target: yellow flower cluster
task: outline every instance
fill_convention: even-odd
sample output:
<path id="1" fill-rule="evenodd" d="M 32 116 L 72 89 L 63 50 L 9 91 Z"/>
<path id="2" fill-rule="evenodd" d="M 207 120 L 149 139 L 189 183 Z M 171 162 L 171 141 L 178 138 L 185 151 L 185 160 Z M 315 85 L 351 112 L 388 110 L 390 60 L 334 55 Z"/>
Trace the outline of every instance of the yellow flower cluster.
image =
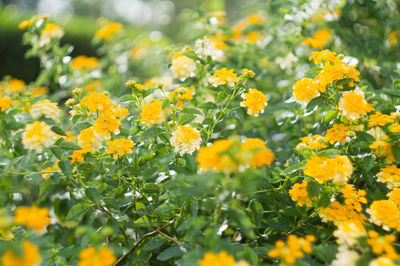
<path id="1" fill-rule="evenodd" d="M 223 251 L 219 253 L 218 254 L 210 252 L 206 252 L 204 256 L 199 262 L 199 266 L 249 266 L 249 264 L 243 260 L 236 262 L 235 261 L 234 257 L 229 254 L 225 251 Z"/>
<path id="2" fill-rule="evenodd" d="M 93 126 L 88 128 L 87 128 L 80 131 L 80 133 L 78 137 L 78 143 L 81 147 L 88 146 L 89 146 L 95 149 L 99 148 L 101 145 L 102 141 L 106 139 L 106 136 L 103 135 L 95 131 Z"/>
<path id="3" fill-rule="evenodd" d="M 278 258 L 282 260 L 284 265 L 295 265 L 297 259 L 303 258 L 305 253 L 312 253 L 312 243 L 316 241 L 316 238 L 312 235 L 308 235 L 303 238 L 293 235 L 289 235 L 286 244 L 283 240 L 278 240 L 275 244 L 275 248 L 270 250 L 267 254 L 271 257 Z"/>
<path id="4" fill-rule="evenodd" d="M 365 228 L 358 226 L 351 222 L 345 222 L 337 225 L 337 230 L 335 230 L 333 235 L 337 238 L 337 243 L 341 246 L 351 247 L 360 245 L 359 244 L 358 239 L 366 236 L 366 232 Z"/>
<path id="5" fill-rule="evenodd" d="M 0 83 L 0 97 L 5 96 L 9 96 L 15 93 L 18 93 L 22 91 L 26 86 L 25 82 L 23 80 L 15 79 L 10 79 L 10 77 L 5 77 Z"/>
<path id="6" fill-rule="evenodd" d="M 331 127 L 333 128 L 328 129 L 326 134 L 325 137 L 325 141 L 331 144 L 335 144 L 333 143 L 338 142 L 345 143 L 346 141 L 347 133 L 350 129 L 349 127 L 344 125 L 345 124 L 335 124 Z"/>
<path id="7" fill-rule="evenodd" d="M 369 116 L 368 125 L 368 127 L 384 126 L 389 123 L 393 123 L 394 122 L 394 118 L 389 115 L 382 114 L 381 112 L 375 112 L 375 113 Z"/>
<path id="8" fill-rule="evenodd" d="M 107 24 L 97 31 L 96 30 L 95 37 L 99 39 L 103 39 L 107 41 L 111 40 L 114 36 L 114 35 L 122 30 L 122 24 L 113 22 Z"/>
<path id="9" fill-rule="evenodd" d="M 324 222 L 333 222 L 337 226 L 343 224 L 347 224 L 352 223 L 356 226 L 362 230 L 364 226 L 366 218 L 363 214 L 356 211 L 352 206 L 342 205 L 337 201 L 333 201 L 328 207 L 324 208 L 319 211 L 319 215 Z"/>
<path id="10" fill-rule="evenodd" d="M 21 245 L 23 251 L 23 255 L 24 256 L 20 257 L 10 250 L 5 251 L 2 258 L 1 263 L 4 266 L 31 266 L 38 265 L 42 260 L 42 258 L 39 252 L 39 248 L 28 241 L 23 241 Z"/>
<path id="11" fill-rule="evenodd" d="M 104 114 L 110 112 L 111 110 L 114 106 L 112 103 L 110 98 L 103 92 L 92 92 L 87 96 L 86 96 L 82 99 L 80 103 L 84 106 L 88 108 L 89 112 L 93 113 L 97 113 Z"/>
<path id="12" fill-rule="evenodd" d="M 68 156 L 72 159 L 71 162 L 71 163 L 80 162 L 82 162 L 84 159 L 83 155 L 92 151 L 93 151 L 93 148 L 88 145 L 84 146 L 81 148 L 83 149 L 75 150 L 72 155 Z"/>
<path id="13" fill-rule="evenodd" d="M 104 246 L 99 249 L 98 251 L 92 246 L 89 247 L 80 252 L 79 257 L 79 261 L 77 265 L 78 266 L 109 266 L 113 265 L 116 260 L 116 258 L 112 252 L 111 250 Z"/>
<path id="14" fill-rule="evenodd" d="M 335 82 L 346 78 L 353 79 L 349 84 L 350 86 L 354 86 L 354 82 L 358 82 L 360 73 L 356 70 L 356 66 L 351 66 L 347 64 L 341 60 L 337 57 L 335 52 L 331 52 L 328 50 L 323 50 L 319 52 L 313 52 L 310 57 L 310 61 L 313 60 L 316 65 L 322 63 L 323 68 L 314 79 L 308 78 L 304 78 L 296 82 L 293 88 L 293 96 L 296 101 L 302 105 L 306 105 L 309 101 L 318 96 L 322 93 L 326 91 L 326 86 Z"/>
<path id="15" fill-rule="evenodd" d="M 353 172 L 353 168 L 351 163 L 349 159 L 346 155 L 342 155 L 334 158 L 314 156 L 309 160 L 307 161 L 306 166 L 304 173 L 305 174 L 311 177 L 314 177 L 318 183 L 322 184 L 330 180 L 333 180 L 333 182 L 338 184 L 342 184 L 346 183 L 351 176 Z"/>
<path id="16" fill-rule="evenodd" d="M 58 105 L 59 104 L 50 102 L 47 98 L 43 100 L 39 101 L 32 105 L 30 111 L 30 113 L 33 119 L 37 119 L 43 116 L 47 118 L 53 119 L 54 121 L 59 122 L 60 120 L 61 115 L 61 111 L 58 107 Z"/>
<path id="17" fill-rule="evenodd" d="M 251 14 L 245 19 L 240 21 L 231 28 L 231 29 L 233 33 L 229 36 L 226 36 L 230 39 L 234 41 L 247 41 L 251 43 L 254 43 L 258 41 L 262 38 L 262 36 L 259 31 L 256 30 L 246 31 L 246 27 L 247 29 L 253 25 L 262 25 L 264 24 L 266 19 L 264 15 L 262 14 Z"/>
<path id="18" fill-rule="evenodd" d="M 70 64 L 73 69 L 78 70 L 92 70 L 98 68 L 99 64 L 99 62 L 98 58 L 94 57 L 88 57 L 83 55 L 79 55 L 81 56 L 78 56 L 73 59 L 72 60 Z"/>
<path id="19" fill-rule="evenodd" d="M 46 123 L 37 121 L 32 124 L 26 124 L 24 132 L 22 136 L 22 143 L 26 149 L 34 150 L 37 152 L 42 152 L 44 147 L 48 147 L 53 144 L 55 139 L 56 135 Z"/>
<path id="20" fill-rule="evenodd" d="M 382 135 L 384 136 L 379 136 L 381 137 L 377 139 L 368 147 L 371 148 L 373 150 L 374 154 L 378 157 L 388 157 L 386 158 L 390 161 L 394 161 L 394 159 L 391 148 L 393 144 L 386 141 L 390 138 L 386 135 Z"/>
<path id="21" fill-rule="evenodd" d="M 184 52 L 177 52 L 173 58 L 171 63 L 171 67 L 170 68 L 176 78 L 183 80 L 187 78 L 194 77 L 195 77 L 196 63 L 193 59 L 188 57 L 182 54 L 187 51 L 182 51 Z"/>
<path id="22" fill-rule="evenodd" d="M 259 114 L 264 112 L 264 109 L 267 105 L 267 100 L 265 95 L 260 91 L 256 89 L 250 89 L 248 93 L 244 93 L 240 96 L 245 100 L 240 103 L 240 106 L 248 108 L 247 113 L 250 115 L 257 117 Z"/>
<path id="23" fill-rule="evenodd" d="M 396 236 L 392 235 L 389 235 L 381 236 L 375 231 L 372 230 L 368 232 L 369 240 L 368 238 L 367 242 L 372 248 L 372 251 L 377 255 L 379 255 L 392 259 L 398 258 L 398 255 L 396 251 L 392 245 L 392 243 L 396 241 Z"/>
<path id="24" fill-rule="evenodd" d="M 311 200 L 309 197 L 307 190 L 307 186 L 308 182 L 305 180 L 301 183 L 296 183 L 294 184 L 292 189 L 289 190 L 289 194 L 291 197 L 293 201 L 297 202 L 298 205 L 302 207 L 302 206 L 306 206 L 310 207 L 312 204 L 312 200 L 317 198 L 315 195 Z"/>
<path id="25" fill-rule="evenodd" d="M 11 98 L 9 97 L 0 97 L 0 109 L 3 113 L 6 109 L 10 108 L 10 107 L 13 102 Z"/>
<path id="26" fill-rule="evenodd" d="M 307 45 L 312 47 L 321 49 L 330 41 L 331 37 L 331 33 L 329 29 L 325 28 L 318 30 L 314 33 L 314 34 L 312 38 L 308 38 L 304 39 L 301 43 L 303 45 Z"/>
<path id="27" fill-rule="evenodd" d="M 328 146 L 324 143 L 325 141 L 324 137 L 321 137 L 323 136 L 316 134 L 318 135 L 309 136 L 301 138 L 301 142 L 299 143 L 298 148 L 302 147 L 314 150 L 323 149 L 327 147 Z"/>
<path id="28" fill-rule="evenodd" d="M 51 221 L 49 217 L 49 210 L 46 208 L 41 208 L 34 206 L 30 207 L 18 207 L 15 212 L 15 222 L 18 224 L 22 224 L 26 225 L 27 228 L 34 229 L 39 233 L 42 232 Z"/>
<path id="29" fill-rule="evenodd" d="M 141 119 L 140 117 L 140 122 L 145 122 L 146 126 L 150 126 L 154 124 L 158 124 L 162 123 L 165 119 L 165 112 L 164 112 L 162 107 L 164 102 L 159 100 L 155 99 L 157 100 L 153 100 L 153 102 L 147 104 L 142 107 L 142 112 L 140 113 Z"/>
<path id="30" fill-rule="evenodd" d="M 191 154 L 200 148 L 201 140 L 200 132 L 195 128 L 189 125 L 181 125 L 173 132 L 171 138 L 170 137 L 170 142 L 175 152 L 179 153 L 182 157 L 185 153 Z"/>
<path id="31" fill-rule="evenodd" d="M 132 149 L 135 145 L 131 139 L 119 138 L 121 139 L 115 139 L 106 143 L 108 147 L 107 154 L 112 154 L 115 160 L 116 159 L 126 154 L 134 153 Z"/>
<path id="32" fill-rule="evenodd" d="M 48 23 L 44 28 L 41 33 L 40 38 L 40 43 L 39 41 L 40 46 L 44 46 L 48 44 L 54 39 L 60 39 L 63 37 L 64 33 L 64 31 L 57 25 L 52 23 Z"/>
<path id="33" fill-rule="evenodd" d="M 172 101 L 176 100 L 176 105 L 178 109 L 182 109 L 184 106 L 184 101 L 187 100 L 191 100 L 193 99 L 193 95 L 195 92 L 194 90 L 187 88 L 176 88 L 174 91 L 169 94 L 169 98 L 168 99 Z"/>
<path id="34" fill-rule="evenodd" d="M 230 172 L 244 169 L 249 166 L 253 168 L 271 164 L 275 160 L 275 155 L 265 146 L 265 142 L 263 140 L 255 138 L 245 140 L 241 145 L 236 141 L 229 139 L 216 141 L 210 146 L 200 148 L 199 153 L 196 158 L 199 170 L 204 171 L 209 169 L 215 171 Z"/>
<path id="35" fill-rule="evenodd" d="M 362 205 L 360 204 L 365 204 L 367 203 L 367 199 L 365 197 L 366 193 L 365 190 L 358 190 L 352 186 L 348 184 L 345 184 L 344 188 L 340 190 L 343 195 L 345 199 L 345 203 L 346 205 L 351 207 L 357 211 L 357 212 L 361 212 L 362 210 Z"/>
<path id="36" fill-rule="evenodd" d="M 400 210 L 396 203 L 390 200 L 378 200 L 374 201 L 366 211 L 370 216 L 370 222 L 382 227 L 385 231 L 390 231 L 390 229 L 400 230 Z"/>
<path id="37" fill-rule="evenodd" d="M 386 184 L 388 188 L 392 189 L 400 187 L 400 168 L 399 168 L 395 165 L 388 165 L 383 168 L 381 168 L 379 173 L 377 174 L 378 180 L 378 181 Z"/>
<path id="38" fill-rule="evenodd" d="M 342 116 L 346 117 L 349 121 L 358 120 L 361 116 L 365 116 L 369 112 L 374 110 L 373 106 L 366 101 L 364 97 L 364 93 L 358 88 L 353 91 L 347 91 L 342 93 L 342 96 L 339 102 L 339 110 Z"/>
<path id="39" fill-rule="evenodd" d="M 236 73 L 235 74 L 233 69 L 228 70 L 227 68 L 223 68 L 219 70 L 216 70 L 213 75 L 209 78 L 209 82 L 215 87 L 222 85 L 226 85 L 226 84 L 231 87 L 234 87 L 236 82 L 239 80 Z"/>
<path id="40" fill-rule="evenodd" d="M 48 91 L 49 90 L 45 87 L 41 86 L 41 87 L 34 88 L 31 93 L 32 96 L 35 97 L 46 95 L 46 94 Z"/>

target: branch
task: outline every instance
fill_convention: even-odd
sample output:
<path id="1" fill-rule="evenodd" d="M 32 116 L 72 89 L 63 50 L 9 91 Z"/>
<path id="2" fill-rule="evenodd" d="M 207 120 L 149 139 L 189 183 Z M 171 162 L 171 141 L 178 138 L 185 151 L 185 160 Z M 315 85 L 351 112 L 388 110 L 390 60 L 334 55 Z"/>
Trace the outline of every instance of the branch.
<path id="1" fill-rule="evenodd" d="M 104 211 L 107 215 L 113 219 L 115 219 L 110 212 L 106 209 L 100 204 L 99 205 L 100 209 Z M 128 240 L 129 239 L 125 232 L 119 224 L 119 227 L 120 231 L 126 240 Z"/>
<path id="2" fill-rule="evenodd" d="M 174 222 L 172 222 L 168 224 L 161 227 L 159 227 L 155 230 L 151 232 L 144 234 L 129 251 L 118 259 L 114 265 L 115 266 L 119 265 L 119 264 L 135 250 L 145 238 L 158 234 L 160 234 L 166 237 L 175 243 L 179 245 L 180 244 L 179 242 L 168 235 L 160 231 L 174 224 Z"/>

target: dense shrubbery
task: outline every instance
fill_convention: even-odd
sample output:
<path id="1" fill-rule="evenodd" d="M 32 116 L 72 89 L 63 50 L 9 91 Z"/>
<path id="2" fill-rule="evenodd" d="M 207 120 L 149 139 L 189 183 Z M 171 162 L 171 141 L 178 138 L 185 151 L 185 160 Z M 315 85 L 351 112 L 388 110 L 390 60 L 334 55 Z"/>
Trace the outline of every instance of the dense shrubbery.
<path id="1" fill-rule="evenodd" d="M 37 80 L 29 84 L 7 76 L 0 84 L 1 159 L 0 194 L 0 252 L 2 265 L 201 265 L 264 265 L 281 263 L 285 265 L 394 265 L 399 262 L 396 237 L 400 228 L 400 145 L 399 80 L 391 81 L 396 70 L 395 60 L 375 61 L 347 56 L 342 44 L 349 40 L 334 34 L 342 22 L 340 6 L 311 10 L 307 2 L 277 14 L 271 2 L 267 11 L 250 15 L 231 25 L 226 22 L 224 12 L 194 12 L 188 37 L 196 40 L 183 47 L 170 46 L 158 55 L 153 54 L 158 43 L 136 39 L 137 46 L 133 47 L 120 23 L 104 21 L 93 40 L 99 45 L 99 57 L 71 56 L 72 46 L 59 44 L 65 31 L 47 17 L 39 15 L 21 23 L 19 28 L 24 31 L 24 43 L 30 46 L 27 56 L 40 58 L 42 70 Z M 380 56 L 389 58 L 388 54 L 398 52 L 399 29 L 393 28 L 384 35 L 385 51 Z M 148 78 L 143 72 L 160 64 L 158 77 Z M 383 73 L 373 64 L 384 63 Z M 367 81 L 372 74 L 380 84 Z M 362 61 L 361 74 L 357 64 Z"/>

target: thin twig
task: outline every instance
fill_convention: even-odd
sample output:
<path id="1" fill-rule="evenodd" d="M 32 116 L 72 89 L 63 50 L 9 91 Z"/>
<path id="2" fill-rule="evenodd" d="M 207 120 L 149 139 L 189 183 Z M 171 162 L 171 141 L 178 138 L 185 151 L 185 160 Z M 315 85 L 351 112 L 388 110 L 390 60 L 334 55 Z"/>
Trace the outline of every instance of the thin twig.
<path id="1" fill-rule="evenodd" d="M 99 206 L 110 218 L 115 219 L 110 212 L 106 209 L 100 204 Z M 119 229 L 122 234 L 127 241 L 129 239 L 125 232 L 119 224 Z"/>
<path id="2" fill-rule="evenodd" d="M 160 231 L 174 224 L 174 222 L 172 222 L 168 224 L 158 228 L 155 230 L 151 232 L 144 234 L 129 251 L 118 259 L 114 265 L 114 266 L 118 265 L 135 250 L 145 238 L 158 234 L 162 234 L 175 243 L 179 244 L 179 242 L 167 235 Z"/>

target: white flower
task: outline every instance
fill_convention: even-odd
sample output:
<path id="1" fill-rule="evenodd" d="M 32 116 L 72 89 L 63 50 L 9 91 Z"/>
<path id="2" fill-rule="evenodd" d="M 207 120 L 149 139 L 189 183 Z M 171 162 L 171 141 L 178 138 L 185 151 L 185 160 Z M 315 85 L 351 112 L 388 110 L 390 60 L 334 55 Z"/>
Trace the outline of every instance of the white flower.
<path id="1" fill-rule="evenodd" d="M 348 249 L 348 247 L 343 245 L 342 245 L 338 247 L 338 252 L 336 255 L 336 259 L 330 264 L 333 266 L 352 266 L 356 265 L 356 262 L 360 256 L 356 251 Z"/>
<path id="2" fill-rule="evenodd" d="M 366 232 L 361 230 L 353 223 L 345 223 L 339 225 L 337 230 L 334 231 L 334 235 L 337 239 L 337 243 L 340 245 L 344 245 L 350 247 L 357 245 L 359 243 L 357 239 L 366 235 Z"/>
<path id="3" fill-rule="evenodd" d="M 218 60 L 222 58 L 224 54 L 223 51 L 218 49 L 212 44 L 207 36 L 206 36 L 201 39 L 196 40 L 195 45 L 195 52 L 200 58 L 205 59 L 209 56 L 214 60 Z"/>
<path id="4" fill-rule="evenodd" d="M 174 74 L 176 78 L 183 80 L 184 79 L 195 76 L 196 64 L 194 60 L 186 56 L 182 55 L 179 53 L 173 58 L 171 68 L 171 70 Z"/>
<path id="5" fill-rule="evenodd" d="M 60 121 L 61 111 L 58 107 L 57 103 L 53 103 L 46 99 L 45 100 L 39 101 L 32 106 L 30 112 L 32 118 L 37 119 L 42 116 L 44 116 L 47 118 L 53 119 L 54 121 L 58 122 Z"/>

